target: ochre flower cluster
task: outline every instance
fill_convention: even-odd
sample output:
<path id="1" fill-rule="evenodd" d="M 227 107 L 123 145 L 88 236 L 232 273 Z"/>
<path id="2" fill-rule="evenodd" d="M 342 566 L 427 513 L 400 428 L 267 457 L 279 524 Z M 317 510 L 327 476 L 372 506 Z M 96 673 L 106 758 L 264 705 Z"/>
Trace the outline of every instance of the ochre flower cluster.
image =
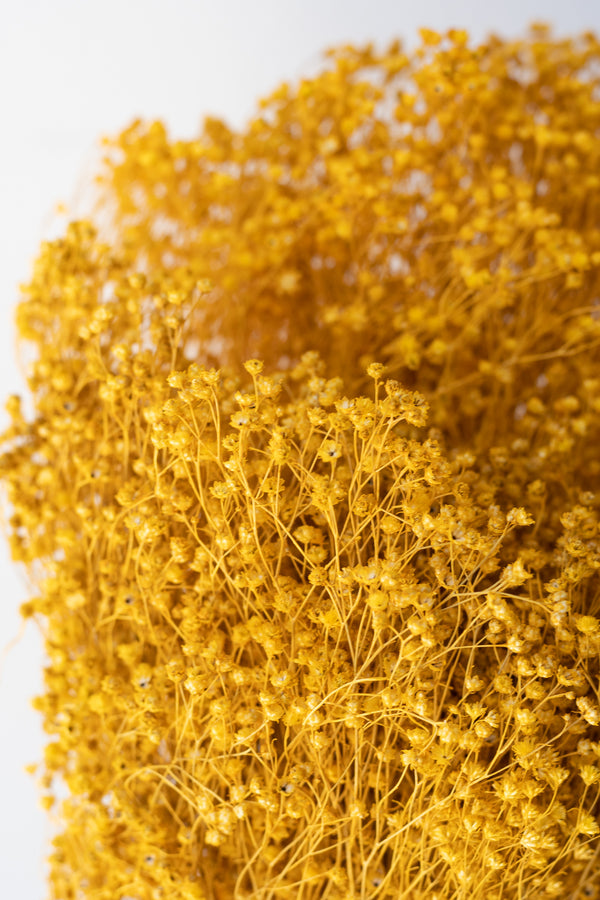
<path id="1" fill-rule="evenodd" d="M 30 348 L 31 415 L 12 397 L 0 471 L 10 502 L 12 555 L 27 566 L 37 592 L 22 610 L 42 623 L 47 642 L 46 693 L 36 701 L 49 736 L 41 778 L 45 802 L 59 822 L 49 866 L 53 900 L 530 900 L 598 897 L 600 879 L 600 43 L 592 33 L 558 41 L 541 25 L 520 41 L 493 39 L 474 47 L 463 32 L 424 33 L 418 50 L 343 47 L 330 53 L 320 75 L 274 92 L 242 133 L 209 119 L 195 141 L 170 141 L 162 124 L 135 123 L 108 146 L 91 221 L 72 223 L 63 238 L 44 245 L 18 311 L 19 332 Z"/>

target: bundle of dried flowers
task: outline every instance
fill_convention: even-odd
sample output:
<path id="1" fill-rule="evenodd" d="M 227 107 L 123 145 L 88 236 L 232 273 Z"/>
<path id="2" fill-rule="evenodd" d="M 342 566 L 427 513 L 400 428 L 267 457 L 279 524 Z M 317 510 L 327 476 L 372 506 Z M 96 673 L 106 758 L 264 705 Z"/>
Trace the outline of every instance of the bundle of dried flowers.
<path id="1" fill-rule="evenodd" d="M 12 397 L 0 473 L 10 499 L 12 555 L 27 565 L 40 591 L 22 610 L 43 623 L 47 644 L 46 693 L 36 701 L 49 734 L 42 782 L 61 823 L 51 859 L 51 896 L 57 900 L 230 900 L 303 900 L 594 897 L 599 881 L 600 459 L 600 44 L 593 34 L 558 41 L 541 25 L 518 43 L 493 38 L 474 48 L 463 32 L 425 33 L 418 51 L 340 48 L 317 77 L 276 91 L 243 133 L 209 119 L 197 141 L 170 141 L 162 125 L 137 122 L 108 146 L 93 223 L 73 222 L 64 238 L 44 245 L 17 314 L 21 336 L 36 347 L 29 380 L 36 414 L 26 419 Z M 60 782 L 68 787 L 67 800 L 54 799 Z"/>

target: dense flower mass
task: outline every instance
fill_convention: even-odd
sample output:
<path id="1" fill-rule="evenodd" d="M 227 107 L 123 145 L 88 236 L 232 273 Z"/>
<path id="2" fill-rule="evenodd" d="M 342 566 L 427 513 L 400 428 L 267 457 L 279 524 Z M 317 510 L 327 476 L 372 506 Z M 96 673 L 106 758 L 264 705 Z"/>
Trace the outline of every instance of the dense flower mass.
<path id="1" fill-rule="evenodd" d="M 317 77 L 277 89 L 243 133 L 209 119 L 195 141 L 170 141 L 162 124 L 136 122 L 107 147 L 95 213 L 43 247 L 18 310 L 19 334 L 34 347 L 29 382 L 35 407 L 31 417 L 11 398 L 0 472 L 9 497 L 12 555 L 28 567 L 38 590 L 22 611 L 44 624 L 48 657 L 45 694 L 36 700 L 49 735 L 41 781 L 60 825 L 51 856 L 50 889 L 53 900 L 401 900 L 592 898 L 600 892 L 600 43 L 592 33 L 560 41 L 539 25 L 521 42 L 492 38 L 475 48 L 463 32 L 423 33 L 419 50 L 344 47 L 333 52 Z"/>

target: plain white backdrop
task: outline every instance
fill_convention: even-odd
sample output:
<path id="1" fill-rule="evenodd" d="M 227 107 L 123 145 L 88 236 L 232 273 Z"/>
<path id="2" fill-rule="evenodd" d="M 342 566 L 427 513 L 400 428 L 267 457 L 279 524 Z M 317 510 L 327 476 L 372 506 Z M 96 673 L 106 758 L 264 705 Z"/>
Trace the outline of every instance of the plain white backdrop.
<path id="1" fill-rule="evenodd" d="M 55 211 L 59 201 L 67 204 L 95 165 L 98 137 L 119 132 L 135 117 L 162 118 L 175 136 L 193 136 L 204 114 L 217 114 L 238 127 L 252 114 L 256 100 L 284 81 L 314 70 L 321 50 L 338 42 L 388 41 L 395 35 L 413 43 L 419 25 L 435 28 L 466 27 L 477 40 L 491 30 L 510 36 L 518 35 L 533 20 L 551 21 L 560 35 L 600 27 L 600 3 L 591 0 L 379 0 L 65 0 L 3 0 L 0 11 L 0 429 L 7 425 L 2 402 L 11 393 L 24 391 L 14 349 L 13 311 L 18 298 L 18 284 L 26 280 L 39 242 L 63 226 Z M 29 593 L 23 574 L 15 570 L 3 541 L 0 551 L 0 894 L 18 900 L 43 900 L 46 844 L 51 830 L 38 803 L 35 781 L 22 770 L 25 764 L 42 758 L 43 736 L 37 715 L 30 709 L 30 698 L 41 691 L 43 655 L 40 638 L 31 624 L 13 646 L 5 649 L 20 630 L 18 607 Z"/>

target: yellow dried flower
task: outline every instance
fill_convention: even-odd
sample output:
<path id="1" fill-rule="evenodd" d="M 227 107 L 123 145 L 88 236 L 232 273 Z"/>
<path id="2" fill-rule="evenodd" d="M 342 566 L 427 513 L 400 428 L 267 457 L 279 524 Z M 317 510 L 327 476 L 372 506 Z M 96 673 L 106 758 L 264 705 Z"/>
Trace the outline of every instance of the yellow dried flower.
<path id="1" fill-rule="evenodd" d="M 9 397 L 0 473 L 8 497 L 12 556 L 27 567 L 37 590 L 22 612 L 44 624 L 48 655 L 44 694 L 35 701 L 49 735 L 41 780 L 45 805 L 57 809 L 60 824 L 50 859 L 50 893 L 55 900 L 128 897 L 197 900 L 358 898 L 362 900 L 585 897 L 600 889 L 598 806 L 600 494 L 600 177 L 600 44 L 593 34 L 559 40 L 537 25 L 524 40 L 470 43 L 466 33 L 423 30 L 418 50 L 340 47 L 315 77 L 275 90 L 242 133 L 210 118 L 194 140 L 172 141 L 161 124 L 137 121 L 107 145 L 94 222 L 72 222 L 62 238 L 43 244 L 17 315 L 20 334 L 32 347 L 29 383 L 35 412 L 27 419 L 17 398 Z"/>

